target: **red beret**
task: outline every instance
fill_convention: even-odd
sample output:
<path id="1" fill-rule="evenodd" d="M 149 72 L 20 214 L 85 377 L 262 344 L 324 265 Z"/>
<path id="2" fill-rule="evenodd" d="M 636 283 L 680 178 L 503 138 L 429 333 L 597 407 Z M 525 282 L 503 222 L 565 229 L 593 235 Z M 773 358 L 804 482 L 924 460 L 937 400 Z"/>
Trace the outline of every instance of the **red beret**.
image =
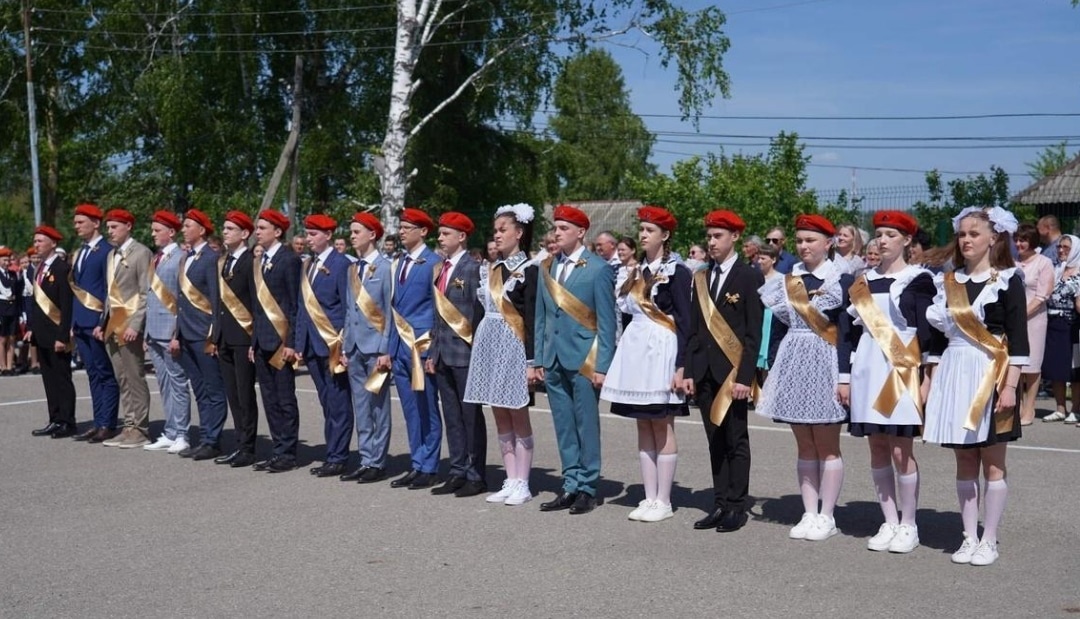
<path id="1" fill-rule="evenodd" d="M 213 234 L 214 228 L 210 218 L 203 212 L 197 209 L 189 209 L 185 214 L 185 219 L 190 219 L 204 228 L 207 234 Z"/>
<path id="2" fill-rule="evenodd" d="M 288 230 L 290 226 L 290 219 L 279 211 L 267 209 L 260 212 L 257 217 L 258 219 L 262 219 L 270 223 L 283 231 L 283 232 Z"/>
<path id="3" fill-rule="evenodd" d="M 49 238 L 56 242 L 59 242 L 63 240 L 62 234 L 53 227 L 46 225 L 40 225 L 35 229 L 34 234 L 36 235 L 40 234 Z"/>
<path id="4" fill-rule="evenodd" d="M 741 233 L 745 230 L 746 224 L 742 218 L 731 210 L 712 210 L 705 216 L 704 225 L 707 228 L 721 228 Z"/>
<path id="5" fill-rule="evenodd" d="M 114 221 L 134 226 L 135 222 L 135 217 L 129 211 L 122 209 L 110 209 L 105 215 L 104 220 L 107 222 Z"/>
<path id="6" fill-rule="evenodd" d="M 25 255 L 30 256 L 36 255 L 37 253 L 37 249 L 32 246 L 26 250 Z"/>
<path id="7" fill-rule="evenodd" d="M 820 233 L 830 237 L 835 236 L 836 232 L 835 226 L 826 218 L 820 215 L 814 214 L 805 214 L 796 216 L 795 225 L 796 230 L 812 231 Z"/>
<path id="8" fill-rule="evenodd" d="M 906 213 L 899 211 L 888 210 L 876 212 L 873 217 L 873 224 L 874 228 L 883 227 L 893 228 L 908 236 L 913 236 L 916 232 L 918 228 L 918 224 L 916 220 Z"/>
<path id="9" fill-rule="evenodd" d="M 584 229 L 588 229 L 591 225 L 588 217 L 582 210 L 570 205 L 559 205 L 554 208 L 553 220 L 558 221 L 562 220 Z"/>
<path id="10" fill-rule="evenodd" d="M 13 255 L 13 251 L 6 247 L 0 247 L 0 257 L 9 257 Z"/>
<path id="11" fill-rule="evenodd" d="M 425 228 L 430 232 L 436 228 L 434 221 L 424 212 L 418 209 L 412 208 L 404 208 L 400 217 L 401 221 L 420 227 Z"/>
<path id="12" fill-rule="evenodd" d="M 101 209 L 95 205 L 91 204 L 79 204 L 74 211 L 74 215 L 81 215 L 92 219 L 101 220 L 105 217 Z"/>
<path id="13" fill-rule="evenodd" d="M 225 215 L 225 220 L 234 224 L 244 230 L 247 230 L 249 233 L 254 231 L 254 224 L 250 217 L 241 211 L 231 210 Z"/>
<path id="14" fill-rule="evenodd" d="M 439 221 L 440 226 L 452 228 L 463 232 L 467 235 L 472 233 L 474 229 L 474 223 L 465 215 L 458 212 L 451 211 L 445 213 L 440 216 Z"/>
<path id="15" fill-rule="evenodd" d="M 154 213 L 151 219 L 152 222 L 155 222 L 167 227 L 175 231 L 181 228 L 182 223 L 179 217 L 171 211 L 159 210 Z"/>
<path id="16" fill-rule="evenodd" d="M 322 213 L 318 213 L 307 216 L 304 220 L 304 227 L 307 229 L 314 229 L 332 233 L 336 230 L 337 226 L 336 220 Z"/>
<path id="17" fill-rule="evenodd" d="M 677 226 L 677 220 L 670 212 L 661 207 L 647 205 L 638 209 L 637 214 L 640 221 L 656 225 L 665 230 L 670 231 L 674 231 Z"/>
<path id="18" fill-rule="evenodd" d="M 352 217 L 352 222 L 357 223 L 367 228 L 375 233 L 376 240 L 383 236 L 384 230 L 379 218 L 369 212 L 358 212 Z"/>

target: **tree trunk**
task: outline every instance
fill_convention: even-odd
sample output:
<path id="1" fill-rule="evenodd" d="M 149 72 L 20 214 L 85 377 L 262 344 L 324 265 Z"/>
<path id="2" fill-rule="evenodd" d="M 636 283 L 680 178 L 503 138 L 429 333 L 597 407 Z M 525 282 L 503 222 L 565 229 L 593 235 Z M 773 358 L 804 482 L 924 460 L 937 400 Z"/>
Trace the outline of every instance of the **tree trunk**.
<path id="1" fill-rule="evenodd" d="M 405 198 L 410 176 L 405 170 L 409 131 L 408 122 L 411 110 L 411 98 L 417 85 L 412 79 L 421 45 L 414 0 L 398 0 L 398 18 L 392 78 L 392 84 L 387 129 L 382 149 L 385 164 L 380 173 L 380 184 L 382 203 L 382 219 L 389 234 L 396 234 L 399 223 L 399 215 L 405 204 Z"/>
<path id="2" fill-rule="evenodd" d="M 49 86 L 47 93 L 47 99 L 45 107 L 45 126 L 46 144 L 48 152 L 47 161 L 47 170 L 44 188 L 42 221 L 56 226 L 59 209 L 59 143 L 55 110 L 56 100 L 58 95 L 56 86 Z"/>

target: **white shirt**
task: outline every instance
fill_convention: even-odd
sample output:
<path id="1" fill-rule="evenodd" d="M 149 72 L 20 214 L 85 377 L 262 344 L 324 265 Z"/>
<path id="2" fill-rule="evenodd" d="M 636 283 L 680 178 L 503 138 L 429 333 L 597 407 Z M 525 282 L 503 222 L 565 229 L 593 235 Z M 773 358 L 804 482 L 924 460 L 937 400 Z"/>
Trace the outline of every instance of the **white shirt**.
<path id="1" fill-rule="evenodd" d="M 280 242 L 275 242 L 270 248 L 264 249 L 263 256 L 262 260 L 264 265 L 265 265 L 272 261 L 272 259 L 276 253 L 280 248 L 283 244 Z"/>
<path id="2" fill-rule="evenodd" d="M 112 267 L 115 275 L 116 270 L 124 254 L 130 247 L 134 240 L 134 237 L 129 237 L 120 247 L 116 248 L 113 258 L 113 263 Z"/>
<path id="3" fill-rule="evenodd" d="M 204 240 L 203 242 L 197 245 L 192 248 L 192 252 L 184 262 L 184 273 L 186 276 L 191 265 L 194 261 L 201 251 L 207 244 Z"/>
<path id="4" fill-rule="evenodd" d="M 403 279 L 408 277 L 409 271 L 413 265 L 415 265 L 417 260 L 419 259 L 425 248 L 424 243 L 419 243 L 415 249 L 408 253 L 409 260 L 405 265 L 401 276 Z"/>
<path id="5" fill-rule="evenodd" d="M 379 251 L 375 249 L 371 249 L 367 254 L 359 259 L 364 262 L 364 268 L 360 275 L 360 279 L 362 283 L 367 279 L 367 271 L 375 262 L 380 255 L 381 255 Z"/>
<path id="6" fill-rule="evenodd" d="M 738 257 L 738 253 L 733 251 L 729 257 L 722 263 L 713 266 L 710 277 L 711 277 L 709 290 L 721 290 L 726 282 L 726 279 Z M 719 272 L 717 272 L 717 265 L 719 268 Z"/>
<path id="7" fill-rule="evenodd" d="M 564 258 L 560 259 L 560 265 L 557 270 L 556 275 L 556 280 L 565 282 L 571 274 L 581 256 L 585 250 L 585 246 L 580 246 L 568 256 Z M 570 260 L 566 262 L 567 257 Z"/>
<path id="8" fill-rule="evenodd" d="M 320 267 L 325 264 L 326 260 L 332 251 L 336 251 L 333 246 L 329 246 L 324 251 L 319 253 L 315 258 L 310 268 L 308 275 L 309 281 L 313 281 Z"/>
<path id="9" fill-rule="evenodd" d="M 80 252 L 76 268 L 81 271 L 84 262 L 89 251 L 80 247 Z M 99 243 L 102 238 L 101 234 L 97 234 L 90 240 L 83 243 L 91 248 L 91 250 Z"/>

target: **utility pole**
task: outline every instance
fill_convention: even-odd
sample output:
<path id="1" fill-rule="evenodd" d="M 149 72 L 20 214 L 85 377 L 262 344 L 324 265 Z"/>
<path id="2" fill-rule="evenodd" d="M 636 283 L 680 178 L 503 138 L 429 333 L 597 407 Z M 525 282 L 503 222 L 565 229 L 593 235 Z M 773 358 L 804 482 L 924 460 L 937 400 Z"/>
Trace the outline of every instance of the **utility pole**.
<path id="1" fill-rule="evenodd" d="M 297 151 L 300 132 L 301 114 L 301 103 L 303 68 L 303 56 L 297 55 L 295 60 L 294 81 L 292 92 L 292 120 L 289 134 L 271 178 L 261 204 L 261 209 L 267 209 L 271 207 L 284 173 L 290 162 L 294 162 L 293 166 L 295 171 L 295 151 Z M 290 201 L 287 214 L 295 227 L 298 222 L 296 212 L 295 195 L 290 195 Z"/>
<path id="2" fill-rule="evenodd" d="M 23 7 L 23 19 L 26 63 L 27 93 L 32 185 L 32 190 L 35 226 L 42 224 L 42 215 L 37 145 L 36 107 L 32 69 L 32 62 L 30 20 L 31 9 L 29 0 L 25 0 Z"/>

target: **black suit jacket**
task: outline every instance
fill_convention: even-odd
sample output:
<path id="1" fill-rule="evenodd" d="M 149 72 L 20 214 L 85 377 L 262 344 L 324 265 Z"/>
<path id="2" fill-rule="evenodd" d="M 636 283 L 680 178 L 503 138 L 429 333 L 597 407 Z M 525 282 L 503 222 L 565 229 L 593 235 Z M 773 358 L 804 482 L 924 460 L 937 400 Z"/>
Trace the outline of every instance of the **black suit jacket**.
<path id="1" fill-rule="evenodd" d="M 471 325 L 474 333 L 479 322 L 483 315 L 483 308 L 477 296 L 480 264 L 467 253 L 461 256 L 449 276 L 445 295 Z M 457 336 L 453 329 L 440 317 L 436 309 L 433 333 L 433 340 L 427 355 L 436 363 L 440 361 L 451 367 L 468 367 L 471 356 L 471 346 Z"/>
<path id="2" fill-rule="evenodd" d="M 295 349 L 295 329 L 301 260 L 288 246 L 282 244 L 270 261 L 271 268 L 263 271 L 263 278 L 272 296 L 276 301 L 287 319 L 285 347 Z M 257 294 L 254 284 L 254 264 L 251 273 L 251 285 L 252 295 L 255 299 L 253 315 L 254 328 L 251 342 L 253 347 L 268 352 L 276 351 L 281 342 L 273 325 L 263 309 L 262 304 L 257 302 Z"/>
<path id="3" fill-rule="evenodd" d="M 761 339 L 764 308 L 757 291 L 764 283 L 762 273 L 737 259 L 726 278 L 715 303 L 720 314 L 743 344 L 743 350 L 736 376 L 736 383 L 749 386 L 754 380 Z M 723 382 L 732 369 L 732 364 L 710 333 L 698 299 L 698 293 L 708 295 L 708 288 L 699 291 L 695 285 L 692 296 L 690 312 L 691 324 L 684 375 L 700 383 L 709 374 L 718 384 Z M 738 296 L 738 300 L 730 303 L 726 300 Z M 707 268 L 714 267 L 711 261 Z"/>
<path id="4" fill-rule="evenodd" d="M 219 271 L 227 285 L 251 314 L 253 310 L 253 302 L 256 297 L 252 270 L 253 260 L 253 252 L 247 250 L 235 261 L 231 271 L 231 277 L 224 269 L 224 264 Z M 251 338 L 235 319 L 222 300 L 218 299 L 216 311 L 218 324 L 217 337 L 215 343 L 219 346 L 225 345 L 234 346 L 250 346 Z M 226 255 L 226 264 L 229 259 Z"/>
<path id="5" fill-rule="evenodd" d="M 33 343 L 44 348 L 52 348 L 57 341 L 67 344 L 71 340 L 72 310 L 72 292 L 67 282 L 70 267 L 67 262 L 57 257 L 49 266 L 40 285 L 41 290 L 60 308 L 61 319 L 59 326 L 51 320 L 35 301 L 32 301 L 29 320 Z M 43 262 L 39 268 L 44 268 Z"/>

